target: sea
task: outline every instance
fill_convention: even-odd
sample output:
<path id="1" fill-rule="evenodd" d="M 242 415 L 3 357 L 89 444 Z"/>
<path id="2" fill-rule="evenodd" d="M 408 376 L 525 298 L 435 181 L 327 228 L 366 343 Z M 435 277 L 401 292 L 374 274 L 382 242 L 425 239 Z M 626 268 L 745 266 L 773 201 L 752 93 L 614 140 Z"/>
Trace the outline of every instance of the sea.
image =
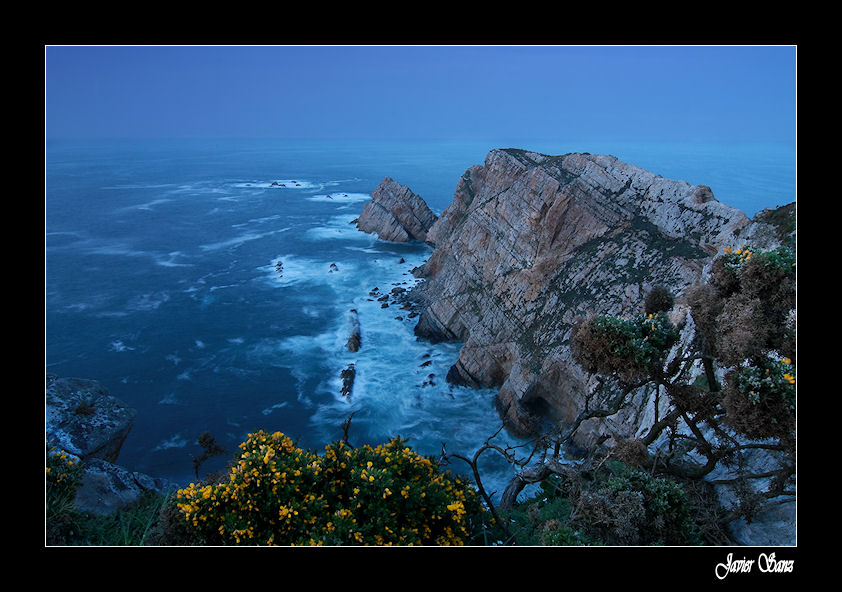
<path id="1" fill-rule="evenodd" d="M 665 177 L 710 186 L 717 199 L 749 214 L 796 201 L 796 150 L 792 144 L 663 143 L 540 141 L 470 141 L 202 139 L 144 140 L 49 140 L 45 142 L 44 256 L 45 373 L 96 380 L 138 414 L 116 464 L 183 485 L 223 468 L 250 432 L 281 431 L 315 453 L 342 436 L 345 421 L 350 445 L 377 445 L 399 435 L 420 454 L 439 457 L 442 452 L 470 457 L 487 441 L 528 454 L 528 443 L 500 431 L 493 390 L 458 387 L 444 381 L 449 368 L 458 358 L 460 343 L 431 344 L 417 339 L 413 331 L 416 320 L 397 306 L 384 307 L 376 297 L 398 287 L 409 289 L 418 281 L 410 272 L 429 257 L 432 248 L 422 243 L 396 244 L 357 230 L 354 222 L 382 178 L 389 176 L 421 195 L 437 215 L 451 202 L 458 179 L 469 166 L 483 163 L 489 149 L 512 147 L 550 154 L 585 152 L 609 154 Z M 500 496 L 514 469 L 492 450 L 479 457 L 484 487 Z M 227 453 L 203 462 L 197 475 L 192 461 L 203 453 L 196 438 L 207 431 Z M 361 348 L 354 353 L 346 349 L 351 311 L 355 310 L 361 326 Z M 351 394 L 343 396 L 340 372 L 353 363 L 356 373 Z M 447 469 L 470 476 L 468 464 L 453 458 Z"/>

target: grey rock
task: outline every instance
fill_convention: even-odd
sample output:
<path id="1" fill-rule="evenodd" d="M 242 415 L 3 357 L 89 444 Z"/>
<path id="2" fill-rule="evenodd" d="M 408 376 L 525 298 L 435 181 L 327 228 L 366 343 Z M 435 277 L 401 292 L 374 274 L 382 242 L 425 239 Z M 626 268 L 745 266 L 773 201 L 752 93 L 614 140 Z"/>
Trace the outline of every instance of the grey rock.
<path id="1" fill-rule="evenodd" d="M 84 463 L 81 484 L 76 494 L 75 505 L 80 510 L 102 515 L 107 515 L 141 499 L 144 494 L 151 492 L 162 494 L 171 493 L 178 488 L 177 484 L 161 479 L 157 479 L 145 474 L 130 471 L 124 468 L 96 458 L 89 458 Z"/>
<path id="2" fill-rule="evenodd" d="M 90 459 L 101 459 L 112 463 L 118 458 L 121 446 L 130 432 L 137 412 L 112 395 L 97 381 L 75 378 L 62 378 L 48 374 L 46 378 L 45 401 L 45 419 L 46 437 L 48 442 L 86 461 Z"/>
<path id="3" fill-rule="evenodd" d="M 425 241 L 428 231 L 437 218 L 420 196 L 414 193 L 407 187 L 386 176 L 372 193 L 372 200 L 366 204 L 357 222 L 358 229 L 368 233 L 374 233 L 384 240 L 396 242 Z"/>
<path id="4" fill-rule="evenodd" d="M 357 311 L 355 309 L 351 309 L 348 314 L 349 330 L 349 335 L 346 346 L 349 351 L 356 352 L 361 348 L 361 329 Z"/>
<path id="5" fill-rule="evenodd" d="M 625 315 L 640 313 L 645 294 L 655 285 L 667 286 L 680 306 L 684 290 L 701 279 L 717 254 L 725 247 L 738 247 L 749 238 L 757 249 L 775 244 L 769 225 L 752 222 L 742 212 L 717 201 L 709 187 L 666 179 L 607 155 L 575 154 L 552 156 L 514 149 L 490 150 L 483 166 L 471 166 L 458 181 L 453 200 L 426 234 L 426 241 L 435 247 L 430 259 L 412 273 L 423 280 L 410 293 L 420 312 L 415 335 L 432 342 L 461 341 L 460 357 L 447 376 L 453 383 L 498 389 L 497 406 L 511 431 L 527 431 L 534 408 L 546 409 L 556 421 L 571 421 L 578 413 L 594 381 L 573 361 L 567 340 L 576 318 L 587 313 Z M 577 431 L 577 445 L 586 447 L 606 432 L 628 437 L 636 432 L 647 412 L 631 408 L 614 417 L 589 421 Z"/>

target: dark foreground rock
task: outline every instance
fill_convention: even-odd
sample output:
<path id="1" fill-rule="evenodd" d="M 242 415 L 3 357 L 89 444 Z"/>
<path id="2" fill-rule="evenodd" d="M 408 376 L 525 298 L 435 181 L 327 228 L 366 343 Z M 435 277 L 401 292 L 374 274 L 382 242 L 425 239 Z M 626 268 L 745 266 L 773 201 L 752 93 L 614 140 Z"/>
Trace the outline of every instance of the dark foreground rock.
<path id="1" fill-rule="evenodd" d="M 47 374 L 45 394 L 45 433 L 47 444 L 63 450 L 82 463 L 83 472 L 75 503 L 78 509 L 104 515 L 137 501 L 148 491 L 163 494 L 176 490 L 177 484 L 128 470 L 115 464 L 123 444 L 131 429 L 137 412 L 112 395 L 98 381 L 75 378 L 62 378 Z"/>
<path id="2" fill-rule="evenodd" d="M 108 392 L 100 383 L 92 380 L 73 378 L 60 378 L 54 375 L 46 375 L 46 435 L 49 442 L 84 460 L 95 458 L 114 463 L 118 456 L 123 443 L 131 430 L 137 411 L 129 407 Z"/>
<path id="3" fill-rule="evenodd" d="M 144 494 L 151 492 L 162 494 L 173 492 L 178 488 L 177 484 L 158 478 L 154 478 L 142 473 L 130 471 L 120 466 L 93 458 L 83 462 L 84 469 L 81 485 L 77 491 L 75 504 L 78 509 L 102 515 L 109 514 L 141 499 Z"/>

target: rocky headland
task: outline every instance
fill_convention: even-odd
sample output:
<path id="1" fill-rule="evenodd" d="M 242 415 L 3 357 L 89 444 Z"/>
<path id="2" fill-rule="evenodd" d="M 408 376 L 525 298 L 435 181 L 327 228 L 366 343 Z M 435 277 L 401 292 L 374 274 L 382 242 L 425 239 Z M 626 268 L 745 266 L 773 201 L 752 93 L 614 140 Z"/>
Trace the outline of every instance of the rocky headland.
<path id="1" fill-rule="evenodd" d="M 430 342 L 461 341 L 460 357 L 448 374 L 448 382 L 470 386 L 498 388 L 497 405 L 510 431 L 528 433 L 536 416 L 548 416 L 556 421 L 570 421 L 578 412 L 592 381 L 572 359 L 568 341 L 574 320 L 585 313 L 627 315 L 639 313 L 646 294 L 655 286 L 665 286 L 677 299 L 672 315 L 676 325 L 692 331 L 682 299 L 683 290 L 702 279 L 714 257 L 726 247 L 736 247 L 748 242 L 760 249 L 775 246 L 781 242 L 774 225 L 752 221 L 740 211 L 715 200 L 710 187 L 667 179 L 607 155 L 577 154 L 551 156 L 515 149 L 490 150 L 483 166 L 471 166 L 459 180 L 451 203 L 426 233 L 425 241 L 434 247 L 431 257 L 414 273 L 425 280 L 410 292 L 420 311 L 415 335 Z M 577 432 L 577 443 L 586 447 L 603 434 L 632 437 L 644 420 L 638 409 L 609 419 L 590 421 Z"/>
<path id="2" fill-rule="evenodd" d="M 435 248 L 426 263 L 413 272 L 423 280 L 408 294 L 420 312 L 415 330 L 417 337 L 433 342 L 452 341 L 462 343 L 458 361 L 449 369 L 448 383 L 497 389 L 496 406 L 508 431 L 525 437 L 547 420 L 557 425 L 573 422 L 598 382 L 574 361 L 569 344 L 574 321 L 587 314 L 630 316 L 640 313 L 647 293 L 659 285 L 675 296 L 670 316 L 684 344 L 692 342 L 696 330 L 684 296 L 686 288 L 705 280 L 715 257 L 726 248 L 749 244 L 758 249 L 772 249 L 794 237 L 794 230 L 782 232 L 772 211 L 764 211 L 751 220 L 744 213 L 716 200 L 710 187 L 667 179 L 608 155 L 577 153 L 553 156 L 517 149 L 491 149 L 482 165 L 471 166 L 458 181 L 452 202 L 423 235 L 416 235 Z M 662 418 L 670 402 L 662 396 L 658 410 L 643 388 L 626 408 L 613 416 L 586 420 L 576 432 L 573 444 L 585 450 L 603 441 L 607 446 L 641 436 L 658 412 Z M 395 211 L 382 230 L 374 222 L 361 228 L 385 238 L 404 213 Z M 771 530 L 792 537 L 793 515 L 789 509 Z M 387 179 L 390 193 L 411 194 L 409 189 L 394 190 L 394 181 Z M 743 532 L 743 540 L 752 541 L 752 535 Z"/>

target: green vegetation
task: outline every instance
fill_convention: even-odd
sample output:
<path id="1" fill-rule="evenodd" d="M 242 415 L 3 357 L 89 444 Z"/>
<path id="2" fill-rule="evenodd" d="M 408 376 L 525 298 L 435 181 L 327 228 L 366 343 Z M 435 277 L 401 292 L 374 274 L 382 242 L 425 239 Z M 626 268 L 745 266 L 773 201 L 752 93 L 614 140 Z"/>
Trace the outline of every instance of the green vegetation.
<path id="1" fill-rule="evenodd" d="M 579 320 L 571 336 L 572 352 L 584 369 L 621 385 L 606 397 L 608 411 L 599 410 L 600 417 L 615 412 L 627 404 L 627 396 L 635 389 L 648 383 L 669 396 L 670 406 L 664 417 L 657 417 L 639 441 L 644 450 L 659 438 L 669 443 L 669 459 L 645 459 L 645 465 L 664 474 L 699 480 L 719 466 L 730 466 L 735 476 L 718 482 L 730 484 L 739 498 L 731 513 L 749 520 L 770 500 L 793 499 L 795 478 L 795 253 L 787 246 L 763 252 L 745 245 L 734 250 L 729 249 L 713 262 L 709 283 L 689 287 L 685 296 L 696 328 L 696 340 L 674 354 L 666 366 L 667 352 L 675 345 L 677 334 L 668 322 L 647 324 L 642 315 L 630 320 L 613 317 L 589 317 Z M 754 474 L 746 467 L 745 456 L 764 450 L 776 467 Z M 690 374 L 691 363 L 699 364 L 704 372 L 704 379 Z M 725 375 L 721 386 L 716 370 Z M 650 313 L 649 317 L 657 319 L 660 313 Z"/>
<path id="2" fill-rule="evenodd" d="M 399 437 L 377 447 L 352 448 L 342 441 L 326 446 L 323 456 L 300 449 L 287 437 L 279 432 L 268 434 L 261 431 L 250 435 L 230 470 L 227 480 L 218 483 L 194 484 L 178 492 L 176 502 L 195 544 L 328 545 L 464 545 L 481 533 L 486 520 L 476 494 L 469 484 L 447 472 L 442 472 L 434 462 L 415 453 Z"/>
<path id="3" fill-rule="evenodd" d="M 167 497 L 152 493 L 146 495 L 136 502 L 108 515 L 101 515 L 76 509 L 74 502 L 77 490 L 81 483 L 83 465 L 78 458 L 54 447 L 47 447 L 46 462 L 45 514 L 45 541 L 47 545 L 97 545 L 102 546 L 143 545 L 149 543 L 161 511 L 167 501 Z"/>
<path id="4" fill-rule="evenodd" d="M 696 545 L 704 542 L 699 533 L 686 492 L 680 483 L 667 477 L 655 476 L 619 461 L 609 460 L 593 470 L 578 470 L 571 467 L 565 472 L 552 474 L 541 482 L 539 493 L 505 513 L 506 518 L 513 522 L 512 530 L 521 545 Z"/>
<path id="5" fill-rule="evenodd" d="M 572 340 L 573 351 L 586 371 L 613 374 L 626 383 L 636 382 L 656 371 L 665 354 L 678 338 L 678 332 L 665 313 L 638 314 L 630 319 L 608 316 L 591 317 L 587 322 L 578 324 L 574 329 Z"/>
<path id="6" fill-rule="evenodd" d="M 278 432 L 270 434 L 258 430 L 243 443 L 225 475 L 211 476 L 201 483 L 192 483 L 168 498 L 151 494 L 132 506 L 108 516 L 97 516 L 72 508 L 80 472 L 78 462 L 69 467 L 63 453 L 48 454 L 47 545 L 289 545 L 483 545 L 495 529 L 472 484 L 440 468 L 435 461 L 417 454 L 400 437 L 378 446 L 352 447 L 343 441 L 331 443 L 322 455 L 298 448 L 289 438 Z"/>

